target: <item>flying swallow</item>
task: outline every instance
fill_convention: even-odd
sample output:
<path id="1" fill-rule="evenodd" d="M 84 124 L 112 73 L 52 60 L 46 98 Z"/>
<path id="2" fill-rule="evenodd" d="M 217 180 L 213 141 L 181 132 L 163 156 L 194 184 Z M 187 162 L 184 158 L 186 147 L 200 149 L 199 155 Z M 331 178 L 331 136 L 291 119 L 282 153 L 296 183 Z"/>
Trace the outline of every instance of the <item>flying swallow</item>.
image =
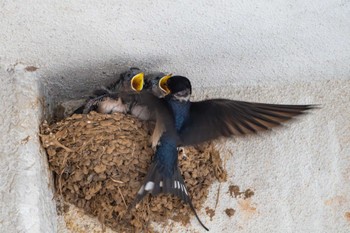
<path id="1" fill-rule="evenodd" d="M 186 77 L 178 76 L 171 76 L 160 79 L 160 87 L 169 94 L 163 98 L 148 102 L 156 106 L 157 118 L 157 122 L 159 122 L 161 135 L 157 145 L 155 154 L 145 179 L 134 201 L 129 207 L 129 210 L 135 205 L 142 200 L 145 195 L 149 193 L 156 195 L 160 193 L 169 193 L 179 197 L 190 206 L 196 217 L 203 227 L 208 230 L 200 220 L 192 204 L 190 197 L 178 168 L 178 152 L 177 148 L 180 146 L 193 145 L 223 137 L 230 137 L 236 135 L 243 135 L 269 129 L 291 119 L 296 116 L 316 107 L 315 105 L 282 105 L 274 104 L 254 103 L 225 99 L 212 99 L 196 102 L 191 102 L 190 98 L 192 91 L 191 83 Z"/>

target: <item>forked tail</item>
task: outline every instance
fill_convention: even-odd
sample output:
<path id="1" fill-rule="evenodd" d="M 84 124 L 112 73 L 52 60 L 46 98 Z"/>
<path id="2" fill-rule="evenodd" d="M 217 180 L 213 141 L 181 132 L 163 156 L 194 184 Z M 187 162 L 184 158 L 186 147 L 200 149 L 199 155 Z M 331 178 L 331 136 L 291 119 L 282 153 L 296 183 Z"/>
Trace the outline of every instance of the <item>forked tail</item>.
<path id="1" fill-rule="evenodd" d="M 189 205 L 199 222 L 205 230 L 210 231 L 202 222 L 198 216 L 192 203 L 191 199 L 187 190 L 183 179 L 181 175 L 178 166 L 170 172 L 166 167 L 156 161 L 153 161 L 150 167 L 142 186 L 138 192 L 136 197 L 130 206 L 128 210 L 129 210 L 133 207 L 139 202 L 150 192 L 154 197 L 160 193 L 169 193 L 174 195 L 178 197 L 182 200 Z M 165 175 L 171 173 L 173 175 Z"/>

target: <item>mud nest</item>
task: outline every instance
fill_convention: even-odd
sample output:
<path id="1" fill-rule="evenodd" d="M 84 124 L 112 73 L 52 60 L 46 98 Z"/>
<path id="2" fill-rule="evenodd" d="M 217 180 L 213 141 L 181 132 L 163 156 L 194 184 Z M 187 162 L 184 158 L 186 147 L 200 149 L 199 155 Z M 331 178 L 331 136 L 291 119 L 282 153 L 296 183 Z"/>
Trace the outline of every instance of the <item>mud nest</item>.
<path id="1" fill-rule="evenodd" d="M 151 231 L 149 223 L 153 221 L 164 224 L 169 218 L 187 225 L 192 214 L 190 208 L 177 198 L 170 195 L 160 195 L 156 197 L 146 196 L 140 204 L 130 212 L 126 210 L 135 197 L 146 174 L 154 152 L 149 143 L 149 138 L 153 128 L 152 123 L 141 121 L 131 116 L 122 114 L 116 114 L 106 115 L 93 112 L 87 115 L 74 115 L 51 125 L 43 123 L 41 127 L 41 137 L 42 143 L 48 154 L 50 169 L 55 173 L 55 184 L 58 198 L 63 196 L 64 200 L 84 209 L 87 214 L 95 216 L 104 224 L 118 231 Z M 226 175 L 219 153 L 212 144 L 206 144 L 199 147 L 190 147 L 185 149 L 187 158 L 179 154 L 179 165 L 195 207 L 198 211 L 207 197 L 209 186 L 216 180 L 221 182 L 226 180 Z"/>

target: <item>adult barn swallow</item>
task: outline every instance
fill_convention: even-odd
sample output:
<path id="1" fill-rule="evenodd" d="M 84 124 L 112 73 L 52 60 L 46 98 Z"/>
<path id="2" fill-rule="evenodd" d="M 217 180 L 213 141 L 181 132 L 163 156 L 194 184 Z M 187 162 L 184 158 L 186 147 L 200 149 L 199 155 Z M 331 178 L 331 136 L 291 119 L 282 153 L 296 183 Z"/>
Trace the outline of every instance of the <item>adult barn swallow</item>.
<path id="1" fill-rule="evenodd" d="M 196 102 L 191 102 L 190 98 L 192 91 L 191 84 L 187 77 L 177 76 L 161 78 L 160 83 L 161 88 L 169 94 L 163 98 L 152 101 L 154 105 L 157 105 L 157 122 L 160 121 L 163 128 L 160 129 L 162 133 L 156 149 L 155 155 L 153 159 L 145 179 L 133 203 L 129 207 L 129 209 L 141 200 L 148 193 L 155 195 L 162 193 L 169 193 L 179 197 L 190 206 L 196 217 L 203 227 L 208 230 L 200 220 L 192 204 L 190 197 L 178 168 L 178 159 L 177 146 L 193 145 L 223 137 L 229 137 L 235 135 L 241 135 L 249 133 L 256 133 L 261 130 L 267 130 L 282 123 L 315 107 L 314 105 L 280 105 L 272 104 L 254 103 L 225 99 L 212 99 Z"/>

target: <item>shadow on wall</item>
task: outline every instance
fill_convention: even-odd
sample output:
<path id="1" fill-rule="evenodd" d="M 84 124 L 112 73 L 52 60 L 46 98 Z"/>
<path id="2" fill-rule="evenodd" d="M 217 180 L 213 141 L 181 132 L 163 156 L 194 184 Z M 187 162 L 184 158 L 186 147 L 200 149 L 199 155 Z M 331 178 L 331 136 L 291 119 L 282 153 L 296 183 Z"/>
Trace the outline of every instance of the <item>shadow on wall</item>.
<path id="1" fill-rule="evenodd" d="M 143 58 L 130 56 L 127 56 L 123 59 L 111 59 L 107 62 L 97 62 L 93 64 L 88 60 L 85 61 L 80 64 L 75 64 L 69 67 L 58 69 L 54 71 L 49 70 L 45 71 L 46 74 L 41 77 L 38 82 L 40 95 L 43 100 L 43 119 L 51 122 L 62 118 L 62 111 L 61 104 L 70 101 L 82 102 L 82 100 L 86 100 L 90 96 L 94 90 L 103 86 L 107 86 L 119 79 L 120 74 L 124 72 L 131 67 L 137 67 L 147 73 L 154 73 L 159 72 L 159 68 L 166 62 L 166 59 L 161 57 L 147 57 Z"/>

